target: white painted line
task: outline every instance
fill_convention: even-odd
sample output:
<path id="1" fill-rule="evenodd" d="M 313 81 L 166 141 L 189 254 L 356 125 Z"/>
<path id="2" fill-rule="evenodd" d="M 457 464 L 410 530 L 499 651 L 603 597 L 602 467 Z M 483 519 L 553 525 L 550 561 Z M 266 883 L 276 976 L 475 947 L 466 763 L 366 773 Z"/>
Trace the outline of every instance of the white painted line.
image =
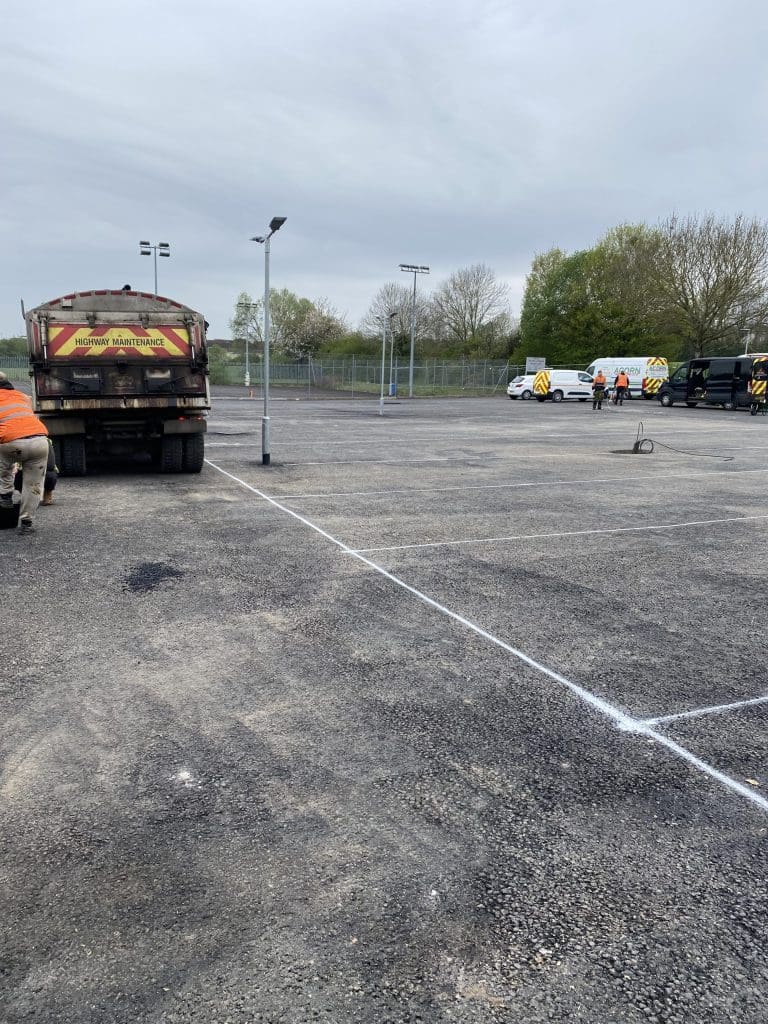
<path id="1" fill-rule="evenodd" d="M 592 483 L 600 484 L 611 483 L 644 483 L 650 480 L 679 480 L 694 477 L 721 475 L 730 477 L 755 473 L 768 473 L 768 468 L 741 470 L 725 470 L 713 465 L 710 470 L 692 471 L 684 474 L 674 470 L 664 473 L 645 473 L 640 476 L 592 477 L 575 480 L 549 480 L 495 484 L 466 485 L 459 487 L 433 487 L 393 489 L 383 489 L 364 491 L 319 492 L 295 494 L 281 494 L 276 496 L 284 500 L 289 500 L 343 497 L 367 497 L 432 493 L 476 491 L 573 485 L 579 484 L 580 489 Z"/>
<path id="2" fill-rule="evenodd" d="M 299 462 L 285 461 L 280 462 L 281 466 L 321 466 L 359 464 L 409 465 L 417 463 L 480 461 L 487 462 L 496 461 L 497 456 L 491 455 L 486 456 L 472 455 L 458 455 L 447 457 L 432 457 L 420 459 L 392 459 L 386 460 L 366 459 L 330 460 Z M 219 447 L 240 448 L 261 447 L 261 443 L 233 443 L 213 442 L 207 444 L 206 447 Z"/>
<path id="3" fill-rule="evenodd" d="M 650 727 L 663 723 L 684 719 L 697 717 L 740 709 L 749 706 L 762 704 L 768 702 L 768 696 L 763 696 L 735 702 L 699 708 L 693 710 L 641 720 L 642 725 Z"/>
<path id="4" fill-rule="evenodd" d="M 582 530 L 537 534 L 516 535 L 437 542 L 430 542 L 384 547 L 375 547 L 360 549 L 353 549 L 355 553 L 387 552 L 414 549 L 493 543 L 524 541 L 587 535 L 612 534 L 631 532 L 655 531 L 768 519 L 768 514 L 761 515 L 655 525 L 631 527 Z"/>
<path id="5" fill-rule="evenodd" d="M 661 733 L 655 731 L 590 691 L 531 658 L 523 652 L 504 641 L 410 585 L 371 560 L 364 557 L 308 519 L 293 511 L 258 489 L 206 459 L 206 463 L 226 477 L 243 487 L 321 536 L 345 553 L 350 555 L 380 575 L 438 612 L 501 649 L 571 692 L 584 703 L 602 714 L 623 731 L 643 735 L 663 746 L 704 774 L 768 812 L 768 801 L 764 797 L 721 772 Z"/>

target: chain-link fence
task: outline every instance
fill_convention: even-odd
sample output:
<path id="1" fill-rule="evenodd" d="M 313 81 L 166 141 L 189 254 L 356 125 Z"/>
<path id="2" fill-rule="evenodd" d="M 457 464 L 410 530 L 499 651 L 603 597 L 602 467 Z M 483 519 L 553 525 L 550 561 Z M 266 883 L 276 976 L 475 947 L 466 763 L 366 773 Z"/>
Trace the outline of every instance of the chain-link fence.
<path id="1" fill-rule="evenodd" d="M 313 359 L 306 362 L 270 363 L 270 385 L 295 388 L 311 395 L 312 390 L 377 395 L 382 391 L 382 363 L 380 359 L 358 358 L 353 356 L 341 359 Z M 524 365 L 501 361 L 450 361 L 438 359 L 422 359 L 413 366 L 413 392 L 414 396 L 463 394 L 490 395 L 504 392 L 510 380 L 526 371 Z M 385 360 L 383 371 L 384 394 L 409 396 L 410 366 L 394 357 L 392 362 Z M 222 385 L 245 385 L 245 363 L 228 362 L 211 367 L 211 383 Z M 29 359 L 25 356 L 0 356 L 0 368 L 12 381 L 26 381 L 29 374 Z M 253 388 L 261 387 L 261 362 L 250 365 L 250 383 Z M 582 366 L 556 366 L 555 369 L 583 369 Z"/>
<path id="2" fill-rule="evenodd" d="M 270 363 L 270 384 L 304 389 L 309 393 L 313 390 L 379 395 L 382 388 L 382 361 L 374 359 L 350 357 L 342 359 L 315 359 L 302 363 Z M 502 361 L 469 361 L 451 362 L 434 358 L 413 364 L 413 395 L 468 394 L 491 394 L 504 391 L 509 381 L 524 370 L 524 366 Z M 410 367 L 396 359 L 391 362 L 385 361 L 383 372 L 384 394 L 408 395 L 410 390 Z M 243 385 L 245 378 L 245 364 L 230 363 L 212 368 L 211 379 L 214 384 Z M 261 363 L 250 368 L 250 382 L 253 387 L 261 386 Z"/>
<path id="3" fill-rule="evenodd" d="M 28 356 L 16 356 L 0 355 L 0 370 L 7 376 L 9 380 L 18 382 L 28 380 L 30 367 Z"/>

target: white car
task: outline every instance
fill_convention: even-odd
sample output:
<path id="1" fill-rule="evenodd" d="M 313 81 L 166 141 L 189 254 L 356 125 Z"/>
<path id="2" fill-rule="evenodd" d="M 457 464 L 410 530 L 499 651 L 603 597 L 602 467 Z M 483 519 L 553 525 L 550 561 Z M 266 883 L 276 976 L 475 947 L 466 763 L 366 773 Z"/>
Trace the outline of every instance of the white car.
<path id="1" fill-rule="evenodd" d="M 517 376 L 508 384 L 507 393 L 510 399 L 515 399 L 530 400 L 533 396 L 533 381 L 536 374 L 526 374 Z"/>

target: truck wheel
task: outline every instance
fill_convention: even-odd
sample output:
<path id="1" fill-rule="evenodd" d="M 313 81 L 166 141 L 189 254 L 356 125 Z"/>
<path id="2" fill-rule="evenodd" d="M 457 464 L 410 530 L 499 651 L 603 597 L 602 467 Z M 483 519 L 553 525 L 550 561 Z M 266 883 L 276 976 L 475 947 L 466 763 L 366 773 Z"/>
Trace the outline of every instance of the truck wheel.
<path id="1" fill-rule="evenodd" d="M 183 439 L 183 455 L 182 459 L 183 471 L 187 473 L 199 473 L 202 469 L 204 462 L 204 433 L 186 435 Z"/>
<path id="2" fill-rule="evenodd" d="M 520 396 L 522 400 L 530 400 L 532 397 L 532 393 L 528 388 L 522 392 Z"/>
<path id="3" fill-rule="evenodd" d="M 757 415 L 759 408 L 758 403 L 752 402 L 749 407 L 750 415 L 755 416 Z"/>
<path id="4" fill-rule="evenodd" d="M 671 407 L 673 404 L 673 400 L 670 394 L 664 392 L 659 398 L 660 404 L 664 407 Z"/>
<path id="5" fill-rule="evenodd" d="M 82 476 L 86 475 L 85 437 L 78 435 L 64 436 L 61 441 L 61 461 L 60 468 L 63 476 Z"/>
<path id="6" fill-rule="evenodd" d="M 160 472 L 165 473 L 182 473 L 183 453 L 182 439 L 181 435 L 164 435 L 161 441 L 160 464 Z"/>
<path id="7" fill-rule="evenodd" d="M 552 392 L 552 401 L 558 403 L 562 401 L 564 396 L 563 392 L 560 390 L 556 390 Z"/>
<path id="8" fill-rule="evenodd" d="M 736 409 L 735 403 L 731 402 L 727 402 L 723 404 L 723 406 L 724 410 L 728 411 L 732 411 Z"/>

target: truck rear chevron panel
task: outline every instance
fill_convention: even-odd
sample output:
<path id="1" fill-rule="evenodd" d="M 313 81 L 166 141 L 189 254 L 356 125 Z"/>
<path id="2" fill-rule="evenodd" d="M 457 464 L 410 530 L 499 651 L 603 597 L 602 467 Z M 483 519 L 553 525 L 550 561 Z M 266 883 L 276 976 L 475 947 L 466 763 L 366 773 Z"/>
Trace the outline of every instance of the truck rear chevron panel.
<path id="1" fill-rule="evenodd" d="M 91 327 L 80 324 L 52 324 L 49 329 L 48 350 L 50 358 L 137 358 L 156 357 L 161 358 L 174 357 L 188 359 L 191 353 L 188 331 L 185 327 L 157 326 L 145 328 L 138 324 L 114 324 Z"/>

